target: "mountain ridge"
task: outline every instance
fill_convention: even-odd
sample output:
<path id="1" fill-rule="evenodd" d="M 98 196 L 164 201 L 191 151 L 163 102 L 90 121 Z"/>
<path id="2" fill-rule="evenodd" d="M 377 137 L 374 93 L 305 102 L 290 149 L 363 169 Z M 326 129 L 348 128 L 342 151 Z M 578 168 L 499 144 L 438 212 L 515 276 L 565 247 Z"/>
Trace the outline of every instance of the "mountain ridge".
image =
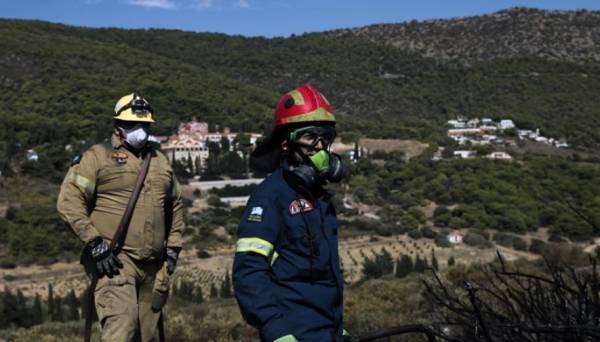
<path id="1" fill-rule="evenodd" d="M 575 11 L 551 11 L 520 7 L 517 7 L 489 14 L 442 19 L 434 19 L 401 23 L 376 24 L 362 27 L 329 31 L 324 33 L 333 37 L 348 34 L 365 37 L 372 41 L 388 44 L 394 47 L 418 53 L 422 56 L 448 61 L 458 59 L 468 63 L 498 58 L 512 58 L 525 55 L 572 62 L 600 61 L 600 45 L 594 42 L 600 41 L 600 11 L 579 10 Z M 480 44 L 477 50 L 469 52 L 469 46 Z M 480 39 L 493 36 L 494 39 Z M 527 32 L 535 33 L 527 36 Z"/>

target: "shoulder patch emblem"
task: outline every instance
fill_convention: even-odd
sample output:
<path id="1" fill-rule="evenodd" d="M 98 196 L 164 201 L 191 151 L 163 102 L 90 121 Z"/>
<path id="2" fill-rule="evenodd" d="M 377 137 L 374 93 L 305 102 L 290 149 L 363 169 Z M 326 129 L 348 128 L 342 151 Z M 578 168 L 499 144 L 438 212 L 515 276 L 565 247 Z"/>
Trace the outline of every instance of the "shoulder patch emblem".
<path id="1" fill-rule="evenodd" d="M 301 208 L 303 212 L 308 212 L 313 210 L 313 206 L 311 202 L 303 198 L 300 198 L 302 199 L 292 201 L 289 206 L 289 212 L 291 215 L 295 215 L 301 212 Z"/>
<path id="2" fill-rule="evenodd" d="M 77 154 L 72 160 L 71 162 L 71 166 L 73 166 L 79 164 L 81 160 L 81 154 Z"/>
<path id="3" fill-rule="evenodd" d="M 122 165 L 123 164 L 127 163 L 128 156 L 126 153 L 122 152 L 112 152 L 111 154 L 111 158 L 115 160 L 117 163 Z"/>
<path id="4" fill-rule="evenodd" d="M 262 222 L 263 208 L 259 206 L 252 208 L 247 220 L 253 222 Z"/>

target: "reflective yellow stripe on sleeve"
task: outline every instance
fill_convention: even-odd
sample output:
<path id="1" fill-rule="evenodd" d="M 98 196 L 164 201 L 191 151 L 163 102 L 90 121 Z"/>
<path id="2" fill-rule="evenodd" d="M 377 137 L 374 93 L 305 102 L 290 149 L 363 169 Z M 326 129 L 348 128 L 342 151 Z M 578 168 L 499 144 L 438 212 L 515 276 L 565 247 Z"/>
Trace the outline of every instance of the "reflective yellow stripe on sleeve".
<path id="1" fill-rule="evenodd" d="M 273 249 L 273 245 L 269 242 L 265 240 L 258 238 L 239 238 L 236 244 L 236 253 L 243 252 L 252 252 L 263 255 L 268 258 Z"/>
<path id="2" fill-rule="evenodd" d="M 94 190 L 94 186 L 91 181 L 87 178 L 83 176 L 79 175 L 76 175 L 75 180 L 76 184 L 81 187 L 85 190 L 93 191 Z"/>

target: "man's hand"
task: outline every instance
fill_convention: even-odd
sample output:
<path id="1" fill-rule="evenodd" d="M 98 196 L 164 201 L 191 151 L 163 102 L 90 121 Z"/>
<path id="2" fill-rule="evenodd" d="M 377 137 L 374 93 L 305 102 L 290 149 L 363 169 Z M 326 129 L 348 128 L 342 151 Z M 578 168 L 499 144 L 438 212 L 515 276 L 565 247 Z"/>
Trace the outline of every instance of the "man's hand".
<path id="1" fill-rule="evenodd" d="M 166 247 L 166 252 L 167 272 L 170 275 L 174 273 L 176 266 L 180 249 L 178 248 Z"/>
<path id="2" fill-rule="evenodd" d="M 110 278 L 119 273 L 119 268 L 124 267 L 120 260 L 116 257 L 110 249 L 110 246 L 100 237 L 98 237 L 88 243 L 87 248 L 92 258 L 96 264 L 96 269 L 98 277 L 102 277 L 106 275 Z"/>

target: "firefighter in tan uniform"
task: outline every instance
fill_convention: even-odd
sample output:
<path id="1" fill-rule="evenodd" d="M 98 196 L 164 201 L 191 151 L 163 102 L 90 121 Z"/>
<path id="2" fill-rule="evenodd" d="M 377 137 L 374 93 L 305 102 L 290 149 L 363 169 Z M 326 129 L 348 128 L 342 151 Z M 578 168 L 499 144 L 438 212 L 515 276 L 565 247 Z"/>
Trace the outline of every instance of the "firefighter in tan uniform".
<path id="1" fill-rule="evenodd" d="M 160 313 L 168 291 L 169 277 L 173 273 L 182 244 L 182 232 L 184 227 L 180 188 L 167 158 L 148 143 L 149 127 L 153 122 L 152 109 L 146 100 L 134 93 L 121 98 L 115 106 L 114 131 L 110 142 L 92 146 L 70 169 L 61 186 L 57 207 L 61 216 L 85 244 L 84 253 L 93 260 L 91 270 L 99 278 L 95 293 L 95 304 L 101 328 L 103 341 L 128 341 L 135 340 L 148 341 L 156 339 Z M 110 250 L 109 245 L 123 215 L 143 163 L 142 157 L 147 152 L 151 153 L 150 167 L 135 207 L 120 252 L 117 256 Z"/>

